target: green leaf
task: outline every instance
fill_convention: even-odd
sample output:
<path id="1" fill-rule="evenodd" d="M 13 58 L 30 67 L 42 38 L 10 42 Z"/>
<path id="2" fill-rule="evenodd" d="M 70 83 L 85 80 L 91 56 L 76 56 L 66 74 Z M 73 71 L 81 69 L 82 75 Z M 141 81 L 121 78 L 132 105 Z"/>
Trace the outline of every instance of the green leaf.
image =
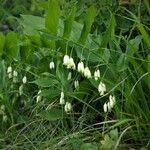
<path id="1" fill-rule="evenodd" d="M 1 32 L 0 35 L 0 58 L 2 56 L 4 48 L 5 42 L 5 37 Z"/>
<path id="2" fill-rule="evenodd" d="M 95 6 L 91 6 L 87 11 L 87 13 L 84 24 L 81 34 L 79 41 L 79 43 L 84 44 L 85 43 L 91 28 L 93 22 L 96 15 L 96 11 L 94 7 Z"/>
<path id="3" fill-rule="evenodd" d="M 113 41 L 113 40 L 115 37 L 115 32 L 116 22 L 115 17 L 116 16 L 112 15 L 110 20 L 109 23 L 108 27 L 102 41 L 101 46 L 102 47 L 106 47 L 109 42 L 109 41 Z"/>
<path id="4" fill-rule="evenodd" d="M 117 70 L 120 72 L 125 70 L 125 68 L 126 70 L 128 66 L 126 54 L 122 53 L 119 58 L 117 62 Z"/>
<path id="5" fill-rule="evenodd" d="M 3 59 L 0 63 L 0 89 L 4 88 L 5 86 L 6 80 L 5 82 L 6 74 L 6 69 L 5 64 Z"/>
<path id="6" fill-rule="evenodd" d="M 41 91 L 40 95 L 47 98 L 49 102 L 49 100 L 51 100 L 60 95 L 61 91 L 57 89 L 52 88 L 54 89 L 52 89 L 51 87 L 50 89 L 46 89 Z"/>
<path id="7" fill-rule="evenodd" d="M 35 34 L 34 35 L 34 36 L 37 35 L 38 35 L 38 31 L 36 30 L 40 30 L 44 29 L 44 25 L 45 19 L 41 17 L 30 15 L 21 15 L 22 19 L 21 21 L 20 19 L 20 23 L 24 28 L 23 32 L 26 34 L 31 35 Z"/>
<path id="8" fill-rule="evenodd" d="M 141 42 L 141 36 L 137 36 L 133 39 L 131 39 L 127 45 L 127 55 L 133 56 L 134 53 L 137 52 L 138 48 L 139 50 L 139 46 Z"/>
<path id="9" fill-rule="evenodd" d="M 8 60 L 11 61 L 16 59 L 17 61 L 19 57 L 19 50 L 18 41 L 17 34 L 14 32 L 9 32 L 6 36 L 6 44 L 5 42 L 6 46 L 6 55 Z"/>
<path id="10" fill-rule="evenodd" d="M 59 23 L 60 11 L 60 7 L 58 3 L 58 0 L 49 0 L 48 5 L 48 11 L 47 15 L 45 19 L 45 27 L 48 29 L 49 33 L 56 35 L 57 35 L 57 32 Z"/>
<path id="11" fill-rule="evenodd" d="M 38 114 L 37 115 L 46 120 L 53 121 L 55 121 L 59 119 L 63 119 L 64 118 L 64 114 L 63 114 L 62 110 L 53 108 L 52 109 L 44 111 Z"/>
<path id="12" fill-rule="evenodd" d="M 80 150 L 98 150 L 98 146 L 90 143 L 85 143 L 81 145 Z"/>
<path id="13" fill-rule="evenodd" d="M 148 82 L 149 84 L 147 85 L 150 85 L 150 54 L 148 57 Z"/>
<path id="14" fill-rule="evenodd" d="M 138 23 L 137 27 L 141 33 L 144 41 L 146 44 L 149 50 L 149 54 L 150 52 L 150 37 L 148 33 L 145 29 L 141 23 Z"/>
<path id="15" fill-rule="evenodd" d="M 72 30 L 72 27 L 75 16 L 76 11 L 76 7 L 74 6 L 71 11 L 69 15 L 64 22 L 64 30 L 63 37 L 65 38 L 69 38 L 70 35 Z"/>
<path id="16" fill-rule="evenodd" d="M 59 83 L 56 79 L 49 78 L 45 77 L 41 78 L 40 78 L 32 82 L 33 83 L 37 84 L 38 86 L 45 87 L 50 87 L 55 85 Z"/>

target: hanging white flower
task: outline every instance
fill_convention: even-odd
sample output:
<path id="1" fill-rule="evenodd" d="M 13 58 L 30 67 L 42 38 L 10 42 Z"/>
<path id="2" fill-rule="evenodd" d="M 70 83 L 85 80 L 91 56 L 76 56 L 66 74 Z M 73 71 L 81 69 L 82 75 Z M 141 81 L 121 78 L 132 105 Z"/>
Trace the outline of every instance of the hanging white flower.
<path id="1" fill-rule="evenodd" d="M 84 70 L 84 76 L 88 78 L 91 78 L 91 73 L 88 67 L 87 66 Z"/>
<path id="2" fill-rule="evenodd" d="M 100 78 L 100 70 L 99 69 L 94 72 L 94 77 L 96 81 Z"/>
<path id="3" fill-rule="evenodd" d="M 64 93 L 65 92 L 61 92 L 60 100 L 59 103 L 60 105 L 64 105 L 65 104 Z"/>
<path id="4" fill-rule="evenodd" d="M 19 88 L 19 95 L 21 96 L 23 93 L 23 83 Z"/>
<path id="5" fill-rule="evenodd" d="M 78 63 L 78 69 L 77 67 L 78 71 L 78 72 L 83 73 L 84 73 L 84 63 L 82 61 Z"/>
<path id="6" fill-rule="evenodd" d="M 76 90 L 79 86 L 79 81 L 77 79 L 75 82 L 74 80 L 74 86 Z"/>
<path id="7" fill-rule="evenodd" d="M 70 71 L 68 74 L 67 80 L 71 80 L 72 75 Z"/>
<path id="8" fill-rule="evenodd" d="M 23 84 L 27 83 L 27 77 L 25 75 L 22 80 Z"/>
<path id="9" fill-rule="evenodd" d="M 71 103 L 70 102 L 66 102 L 64 109 L 65 109 L 65 112 L 70 112 L 72 109 Z"/>
<path id="10" fill-rule="evenodd" d="M 41 101 L 42 100 L 42 96 L 38 95 L 41 93 L 41 89 L 40 91 L 39 89 L 38 94 L 36 98 L 36 101 L 37 103 Z"/>
<path id="11" fill-rule="evenodd" d="M 69 69 L 73 69 L 74 71 L 76 67 L 74 61 L 72 57 L 70 57 L 68 62 L 67 67 Z"/>
<path id="12" fill-rule="evenodd" d="M 104 93 L 106 92 L 106 86 L 103 82 L 99 82 L 101 83 L 98 85 L 98 90 L 101 96 L 105 94 Z"/>
<path id="13" fill-rule="evenodd" d="M 17 82 L 17 78 L 15 77 L 13 77 L 13 83 L 16 83 Z"/>
<path id="14" fill-rule="evenodd" d="M 14 70 L 13 72 L 13 76 L 16 77 L 18 76 L 18 72 Z"/>
<path id="15" fill-rule="evenodd" d="M 12 73 L 8 73 L 8 77 L 10 80 L 13 76 L 12 75 Z"/>
<path id="16" fill-rule="evenodd" d="M 110 112 L 112 108 L 110 102 L 107 103 L 108 111 Z"/>
<path id="17" fill-rule="evenodd" d="M 74 71 L 76 67 L 74 62 L 73 58 L 68 56 L 69 55 L 65 55 L 63 59 L 63 65 L 67 66 L 68 69 L 73 69 Z"/>
<path id="18" fill-rule="evenodd" d="M 110 103 L 110 107 L 113 108 L 115 104 L 115 96 L 110 95 L 109 98 Z"/>
<path id="19" fill-rule="evenodd" d="M 104 111 L 106 114 L 107 110 L 107 106 L 106 102 L 103 106 Z"/>
<path id="20" fill-rule="evenodd" d="M 63 63 L 66 67 L 69 63 L 69 59 L 70 59 L 68 55 L 65 55 L 63 59 Z"/>
<path id="21" fill-rule="evenodd" d="M 7 73 L 10 74 L 8 73 L 12 73 L 12 67 L 10 65 L 7 69 Z"/>
<path id="22" fill-rule="evenodd" d="M 55 67 L 55 65 L 53 61 L 51 63 L 50 61 L 49 67 L 50 69 L 54 69 Z"/>

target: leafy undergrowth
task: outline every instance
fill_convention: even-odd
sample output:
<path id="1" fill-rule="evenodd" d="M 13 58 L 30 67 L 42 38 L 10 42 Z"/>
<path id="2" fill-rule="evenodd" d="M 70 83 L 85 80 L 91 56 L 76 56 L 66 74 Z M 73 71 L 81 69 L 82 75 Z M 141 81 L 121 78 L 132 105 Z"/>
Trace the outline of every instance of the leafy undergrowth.
<path id="1" fill-rule="evenodd" d="M 76 3 L 67 1 L 61 2 L 54 0 L 50 0 L 47 2 L 36 2 L 41 9 L 39 10 L 45 10 L 44 15 L 37 16 L 21 14 L 20 18 L 17 17 L 19 32 L 11 31 L 6 34 L 0 32 L 0 127 L 0 149 L 32 149 L 97 150 L 118 150 L 135 149 L 148 150 L 150 147 L 150 82 L 150 61 L 149 10 L 149 2 L 146 0 L 138 3 L 122 1 L 118 4 L 108 3 L 105 0 L 101 3 L 99 12 L 96 8 L 100 4 L 93 0 L 88 3 L 80 2 Z M 144 12 L 146 15 L 142 17 Z"/>

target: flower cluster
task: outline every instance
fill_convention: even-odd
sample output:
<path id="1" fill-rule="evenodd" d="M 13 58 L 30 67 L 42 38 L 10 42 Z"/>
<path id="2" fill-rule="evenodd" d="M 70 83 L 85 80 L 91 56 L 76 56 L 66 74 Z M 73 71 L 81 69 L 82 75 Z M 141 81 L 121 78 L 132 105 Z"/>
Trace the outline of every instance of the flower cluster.
<path id="1" fill-rule="evenodd" d="M 113 107 L 114 107 L 116 100 L 115 101 L 115 96 L 110 95 L 109 98 L 109 102 L 104 104 L 104 107 L 103 105 L 104 112 L 110 112 Z"/>
<path id="2" fill-rule="evenodd" d="M 63 59 L 63 63 L 68 69 L 72 69 L 75 70 L 76 68 L 73 58 L 68 56 L 69 55 L 65 55 Z"/>

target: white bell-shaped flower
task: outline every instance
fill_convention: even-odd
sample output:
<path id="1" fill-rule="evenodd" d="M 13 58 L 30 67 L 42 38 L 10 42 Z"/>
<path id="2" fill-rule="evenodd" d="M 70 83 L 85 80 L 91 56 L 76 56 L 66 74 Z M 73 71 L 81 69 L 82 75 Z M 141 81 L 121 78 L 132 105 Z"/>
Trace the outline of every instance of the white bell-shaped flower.
<path id="1" fill-rule="evenodd" d="M 77 67 L 78 71 L 78 72 L 83 73 L 84 73 L 84 63 L 82 61 L 78 63 L 78 69 Z"/>
<path id="2" fill-rule="evenodd" d="M 88 78 L 91 78 L 91 73 L 88 67 L 87 66 L 84 70 L 84 76 Z"/>
<path id="3" fill-rule="evenodd" d="M 49 67 L 50 69 L 54 69 L 55 67 L 55 65 L 53 61 L 51 63 L 50 61 Z"/>
<path id="4" fill-rule="evenodd" d="M 109 112 L 110 112 L 112 108 L 110 102 L 107 103 L 108 111 Z"/>
<path id="5" fill-rule="evenodd" d="M 59 103 L 60 105 L 64 105 L 65 104 L 64 93 L 65 92 L 61 92 L 60 100 Z"/>
<path id="6" fill-rule="evenodd" d="M 38 94 L 36 98 L 36 101 L 37 103 L 41 101 L 42 100 L 42 96 L 38 95 L 41 93 L 41 89 L 40 91 L 39 89 Z"/>
<path id="7" fill-rule="evenodd" d="M 10 65 L 7 69 L 7 73 L 10 74 L 8 73 L 12 73 L 12 67 Z"/>
<path id="8" fill-rule="evenodd" d="M 103 82 L 99 82 L 101 83 L 98 85 L 98 90 L 101 96 L 105 94 L 104 93 L 106 92 L 106 86 Z"/>
<path id="9" fill-rule="evenodd" d="M 115 104 L 116 100 L 115 101 L 115 96 L 110 95 L 109 98 L 110 103 L 110 107 L 113 108 Z"/>
<path id="10" fill-rule="evenodd" d="M 66 67 L 69 63 L 69 59 L 70 59 L 68 55 L 65 55 L 63 59 L 63 63 Z"/>
<path id="11" fill-rule="evenodd" d="M 27 83 L 27 77 L 25 75 L 22 80 L 23 84 Z"/>
<path id="12" fill-rule="evenodd" d="M 94 79 L 97 81 L 100 77 L 100 70 L 99 69 L 95 71 L 94 74 Z"/>
<path id="13" fill-rule="evenodd" d="M 19 88 L 19 95 L 21 96 L 23 93 L 23 83 Z"/>
<path id="14" fill-rule="evenodd" d="M 13 76 L 16 77 L 18 76 L 18 72 L 14 70 L 13 72 Z"/>
<path id="15" fill-rule="evenodd" d="M 8 73 L 8 77 L 10 80 L 13 76 L 12 73 Z"/>
<path id="16" fill-rule="evenodd" d="M 106 102 L 103 106 L 104 111 L 106 114 L 107 110 L 107 106 Z"/>
<path id="17" fill-rule="evenodd" d="M 65 109 L 65 112 L 70 112 L 72 109 L 71 103 L 70 102 L 66 102 L 64 109 Z"/>
<path id="18" fill-rule="evenodd" d="M 69 61 L 67 67 L 69 69 L 73 69 L 74 71 L 76 67 L 74 61 L 72 57 L 68 59 L 70 60 Z"/>

